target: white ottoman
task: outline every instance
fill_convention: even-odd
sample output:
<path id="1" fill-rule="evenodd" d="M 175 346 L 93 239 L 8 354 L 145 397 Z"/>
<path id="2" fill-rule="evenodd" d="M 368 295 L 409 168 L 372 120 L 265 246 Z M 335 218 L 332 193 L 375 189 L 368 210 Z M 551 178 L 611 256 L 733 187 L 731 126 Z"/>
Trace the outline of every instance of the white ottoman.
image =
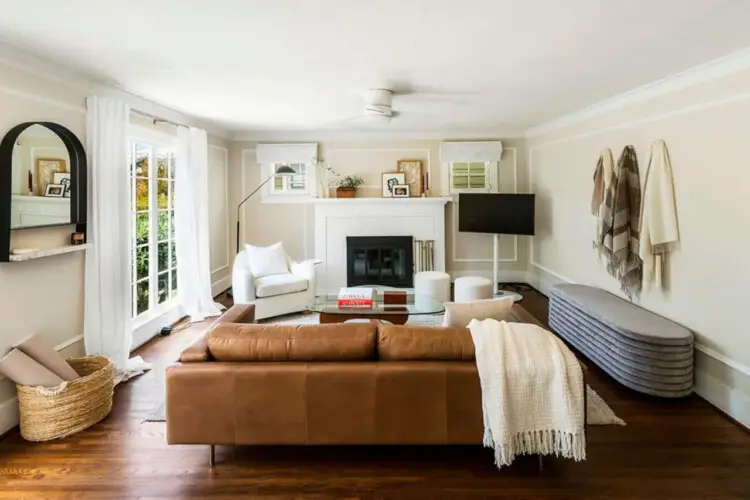
<path id="1" fill-rule="evenodd" d="M 457 302 L 464 302 L 482 299 L 491 299 L 493 295 L 492 281 L 486 278 L 478 277 L 458 277 L 454 283 L 454 300 Z"/>
<path id="2" fill-rule="evenodd" d="M 450 276 L 446 273 L 439 271 L 424 271 L 416 274 L 414 278 L 415 294 L 420 295 L 425 295 L 433 297 L 438 301 L 443 303 L 450 301 Z"/>

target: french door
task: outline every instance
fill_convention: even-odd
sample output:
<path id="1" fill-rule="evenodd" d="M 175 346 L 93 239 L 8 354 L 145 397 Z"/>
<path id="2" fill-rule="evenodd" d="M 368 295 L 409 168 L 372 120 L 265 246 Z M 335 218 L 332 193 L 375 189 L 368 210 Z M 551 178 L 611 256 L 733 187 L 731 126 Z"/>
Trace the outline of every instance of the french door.
<path id="1" fill-rule="evenodd" d="M 131 212 L 132 264 L 132 314 L 134 318 L 156 312 L 177 294 L 177 264 L 175 250 L 174 209 L 174 190 L 175 150 L 174 145 L 164 141 L 134 139 L 130 144 L 129 161 L 131 180 Z"/>

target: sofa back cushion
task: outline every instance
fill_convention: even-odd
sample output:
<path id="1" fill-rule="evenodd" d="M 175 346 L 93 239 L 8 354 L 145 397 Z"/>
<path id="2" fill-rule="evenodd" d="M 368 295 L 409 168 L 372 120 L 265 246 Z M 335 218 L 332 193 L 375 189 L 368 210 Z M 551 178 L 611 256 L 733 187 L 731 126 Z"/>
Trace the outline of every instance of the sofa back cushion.
<path id="1" fill-rule="evenodd" d="M 449 360 L 458 361 L 465 361 L 474 360 L 474 345 L 469 331 L 465 328 L 449 327 L 421 327 L 388 325 L 380 324 L 378 328 L 378 355 L 381 360 L 386 361 L 428 360 L 435 361 Z"/>
<path id="2" fill-rule="evenodd" d="M 358 361 L 374 359 L 377 328 L 371 324 L 342 324 L 307 325 L 221 324 L 214 328 L 208 335 L 208 347 L 214 359 L 218 361 L 240 362 L 255 361 Z"/>

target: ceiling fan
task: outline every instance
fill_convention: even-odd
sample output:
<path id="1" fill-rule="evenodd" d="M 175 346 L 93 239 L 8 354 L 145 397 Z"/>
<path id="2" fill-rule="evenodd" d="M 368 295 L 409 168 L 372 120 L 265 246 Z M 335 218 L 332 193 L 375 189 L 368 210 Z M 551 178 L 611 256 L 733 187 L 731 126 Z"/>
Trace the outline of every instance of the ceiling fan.
<path id="1" fill-rule="evenodd" d="M 350 124 L 354 122 L 366 125 L 375 125 L 388 124 L 394 119 L 402 116 L 402 112 L 395 110 L 393 105 L 394 97 L 398 97 L 399 104 L 403 99 L 407 98 L 411 100 L 415 99 L 424 98 L 431 99 L 448 97 L 449 100 L 455 100 L 454 97 L 427 91 L 416 91 L 408 87 L 401 85 L 400 90 L 396 90 L 394 87 L 372 88 L 364 90 L 362 94 L 363 103 L 362 114 L 334 122 L 333 124 L 341 124 L 345 123 Z"/>

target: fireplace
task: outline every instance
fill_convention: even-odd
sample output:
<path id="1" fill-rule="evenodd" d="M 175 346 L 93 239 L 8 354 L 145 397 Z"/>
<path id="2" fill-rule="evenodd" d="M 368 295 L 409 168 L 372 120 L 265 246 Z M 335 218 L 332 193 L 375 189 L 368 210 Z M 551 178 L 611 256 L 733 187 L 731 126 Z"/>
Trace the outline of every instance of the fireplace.
<path id="1" fill-rule="evenodd" d="M 359 236 L 355 237 L 346 237 L 347 255 L 347 286 L 378 285 L 409 288 L 413 286 L 413 238 L 409 236 L 388 236 L 384 237 L 376 236 Z"/>

